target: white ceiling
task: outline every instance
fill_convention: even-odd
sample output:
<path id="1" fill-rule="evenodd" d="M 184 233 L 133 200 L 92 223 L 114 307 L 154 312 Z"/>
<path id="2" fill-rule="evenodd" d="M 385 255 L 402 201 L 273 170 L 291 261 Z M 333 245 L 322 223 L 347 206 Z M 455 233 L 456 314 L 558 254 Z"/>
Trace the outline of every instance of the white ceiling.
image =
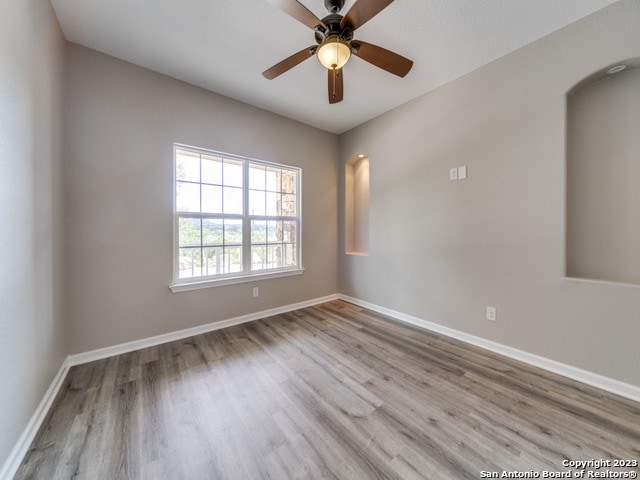
<path id="1" fill-rule="evenodd" d="M 309 46 L 315 45 L 313 31 L 264 0 L 51 0 L 65 36 L 70 41 L 244 102 L 334 133 L 341 133 L 461 76 L 618 0 L 397 0 L 355 32 L 355 38 L 387 48 L 415 61 L 413 68 L 405 78 L 399 78 L 355 57 L 344 67 L 344 102 L 328 105 L 326 72 L 315 58 L 310 58 L 274 80 L 266 80 L 260 73 L 284 58 Z M 321 19 L 327 14 L 322 0 L 300 0 L 304 5 Z M 343 16 L 356 1 L 346 0 Z"/>

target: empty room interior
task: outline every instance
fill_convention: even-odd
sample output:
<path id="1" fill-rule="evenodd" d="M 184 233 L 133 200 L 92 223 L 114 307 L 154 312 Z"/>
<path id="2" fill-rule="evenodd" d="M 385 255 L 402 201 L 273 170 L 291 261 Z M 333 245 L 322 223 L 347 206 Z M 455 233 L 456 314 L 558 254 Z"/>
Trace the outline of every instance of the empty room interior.
<path id="1" fill-rule="evenodd" d="M 191 0 L 185 1 L 7 0 L 0 18 L 0 257 L 0 479 L 278 479 L 637 478 L 640 449 L 640 4 L 639 0 L 539 0 L 474 2 L 467 0 Z"/>

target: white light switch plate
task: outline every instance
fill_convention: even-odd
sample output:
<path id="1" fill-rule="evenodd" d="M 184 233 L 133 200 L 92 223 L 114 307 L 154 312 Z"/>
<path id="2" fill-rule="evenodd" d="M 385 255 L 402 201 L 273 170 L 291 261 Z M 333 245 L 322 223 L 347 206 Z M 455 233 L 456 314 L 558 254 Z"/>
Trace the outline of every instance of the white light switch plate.
<path id="1" fill-rule="evenodd" d="M 457 178 L 460 179 L 466 179 L 467 177 L 467 168 L 466 166 L 462 166 L 457 168 Z"/>

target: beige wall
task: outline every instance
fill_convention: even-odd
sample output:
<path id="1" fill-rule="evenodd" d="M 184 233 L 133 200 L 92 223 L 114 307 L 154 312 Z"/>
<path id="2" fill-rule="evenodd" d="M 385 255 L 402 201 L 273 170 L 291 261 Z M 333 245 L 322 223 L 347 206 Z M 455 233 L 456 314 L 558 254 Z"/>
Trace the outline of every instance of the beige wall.
<path id="1" fill-rule="evenodd" d="M 62 238 L 60 126 L 64 41 L 49 2 L 38 0 L 9 0 L 3 3 L 0 18 L 0 290 L 0 470 L 66 356 L 65 331 L 62 307 Z"/>
<path id="2" fill-rule="evenodd" d="M 640 387 L 638 357 L 640 286 L 565 279 L 565 94 L 582 79 L 613 63 L 640 56 L 640 1 L 624 0 L 365 124 L 341 136 L 341 158 L 343 163 L 357 153 L 370 158 L 370 257 L 340 256 L 340 291 L 346 295 Z M 468 180 L 448 181 L 449 168 L 468 165 Z M 486 306 L 497 306 L 497 323 L 485 320 Z M 637 204 L 632 213 L 638 222 Z"/>
<path id="3" fill-rule="evenodd" d="M 71 353 L 79 353 L 333 294 L 337 291 L 337 175 L 338 137 L 70 43 L 67 54 L 67 106 L 65 119 L 66 239 L 68 271 L 68 309 Z M 175 142 L 302 167 L 303 255 L 304 275 L 176 293 L 169 290 L 172 274 L 172 218 L 173 172 L 172 146 Z M 260 298 L 252 298 L 252 286 L 260 286 Z"/>

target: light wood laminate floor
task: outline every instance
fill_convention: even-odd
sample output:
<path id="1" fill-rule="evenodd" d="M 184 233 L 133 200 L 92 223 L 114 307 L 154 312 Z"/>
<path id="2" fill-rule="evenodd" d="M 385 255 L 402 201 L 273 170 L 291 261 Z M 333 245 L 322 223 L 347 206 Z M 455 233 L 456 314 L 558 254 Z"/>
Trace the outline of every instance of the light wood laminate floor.
<path id="1" fill-rule="evenodd" d="M 74 367 L 72 368 L 15 479 L 126 479 L 218 479 L 241 480 L 278 479 L 486 479 L 490 472 L 535 471 L 567 472 L 564 460 L 617 459 L 640 460 L 640 404 L 505 358 L 449 338 L 393 322 L 377 314 L 341 301 L 336 301 Z M 638 468 L 613 468 L 609 471 L 638 473 Z"/>

